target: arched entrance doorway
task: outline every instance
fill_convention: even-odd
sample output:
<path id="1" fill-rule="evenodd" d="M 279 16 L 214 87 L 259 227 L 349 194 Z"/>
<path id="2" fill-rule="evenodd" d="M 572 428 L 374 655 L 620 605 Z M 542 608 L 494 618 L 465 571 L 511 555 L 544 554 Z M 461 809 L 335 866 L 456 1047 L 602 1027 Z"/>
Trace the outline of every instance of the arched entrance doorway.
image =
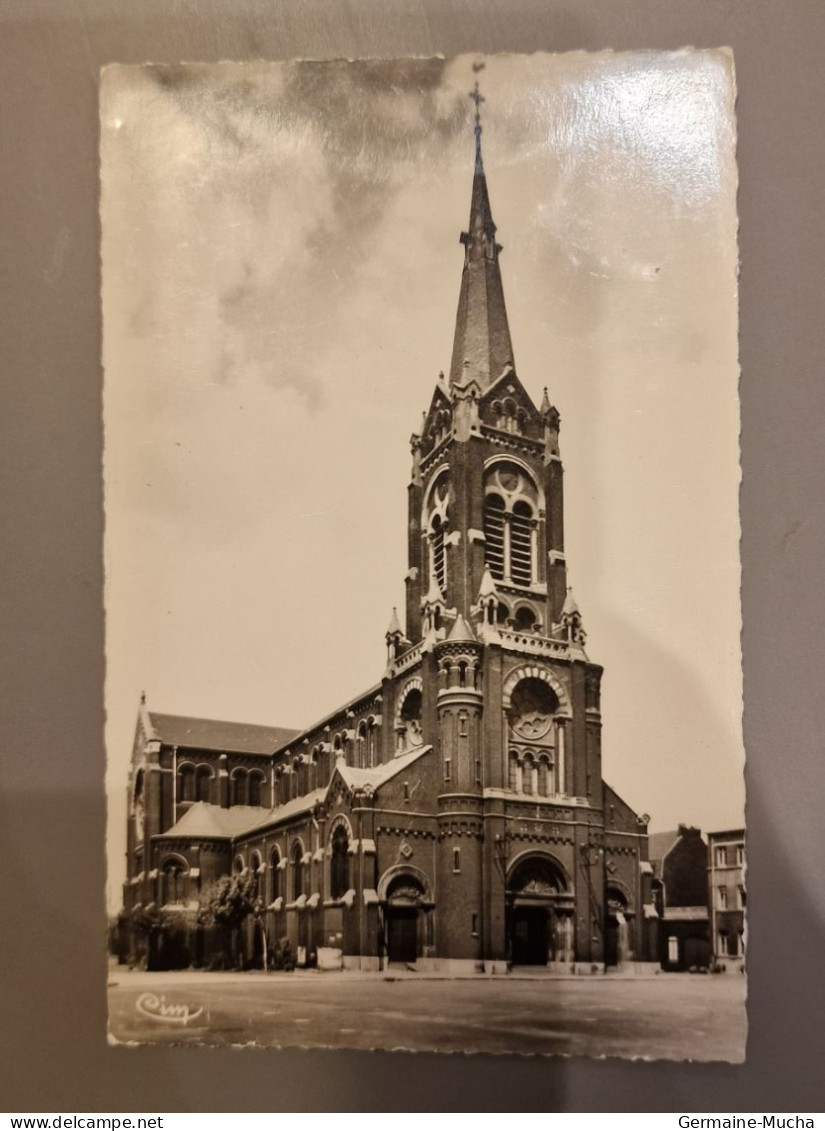
<path id="1" fill-rule="evenodd" d="M 383 916 L 383 941 L 388 962 L 413 963 L 420 957 L 425 956 L 432 946 L 432 917 L 433 903 L 429 895 L 427 883 L 423 877 L 405 871 L 386 878 L 379 895 Z"/>
<path id="2" fill-rule="evenodd" d="M 620 966 L 630 957 L 628 917 L 630 913 L 626 894 L 619 888 L 614 885 L 608 885 L 605 894 L 606 899 L 605 918 L 605 951 L 604 956 L 605 966 Z"/>
<path id="3" fill-rule="evenodd" d="M 548 856 L 532 855 L 518 862 L 508 878 L 506 895 L 507 907 L 507 938 L 509 959 L 515 965 L 545 965 L 555 962 L 573 962 L 573 897 L 563 868 L 559 862 Z"/>

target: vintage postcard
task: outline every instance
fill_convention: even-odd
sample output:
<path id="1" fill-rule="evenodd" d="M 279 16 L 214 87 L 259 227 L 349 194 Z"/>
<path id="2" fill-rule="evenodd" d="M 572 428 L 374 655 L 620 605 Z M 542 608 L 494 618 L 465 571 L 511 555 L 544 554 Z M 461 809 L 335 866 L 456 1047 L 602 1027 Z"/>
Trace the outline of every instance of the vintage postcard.
<path id="1" fill-rule="evenodd" d="M 106 68 L 102 76 L 101 143 L 105 442 L 110 1041 L 468 1051 L 741 1061 L 745 1055 L 745 836 L 741 723 L 735 81 L 730 51 L 688 51 Z"/>

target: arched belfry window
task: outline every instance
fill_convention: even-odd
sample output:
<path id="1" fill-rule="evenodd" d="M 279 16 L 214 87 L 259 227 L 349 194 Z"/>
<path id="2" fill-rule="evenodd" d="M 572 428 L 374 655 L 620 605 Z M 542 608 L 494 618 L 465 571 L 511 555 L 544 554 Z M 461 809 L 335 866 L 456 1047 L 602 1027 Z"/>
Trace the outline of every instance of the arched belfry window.
<path id="1" fill-rule="evenodd" d="M 330 894 L 332 899 L 341 899 L 349 887 L 349 836 L 345 825 L 339 823 L 333 831 L 331 842 L 330 882 Z"/>
<path id="2" fill-rule="evenodd" d="M 508 461 L 499 461 L 489 467 L 485 476 L 484 524 L 486 562 L 494 579 L 518 586 L 530 586 L 538 581 L 538 531 L 539 493 L 535 482 L 525 469 Z"/>
<path id="3" fill-rule="evenodd" d="M 446 537 L 448 530 L 449 478 L 446 470 L 438 476 L 428 492 L 425 507 L 423 527 L 426 531 L 429 544 L 429 563 L 430 579 L 435 578 L 443 594 L 447 583 Z"/>

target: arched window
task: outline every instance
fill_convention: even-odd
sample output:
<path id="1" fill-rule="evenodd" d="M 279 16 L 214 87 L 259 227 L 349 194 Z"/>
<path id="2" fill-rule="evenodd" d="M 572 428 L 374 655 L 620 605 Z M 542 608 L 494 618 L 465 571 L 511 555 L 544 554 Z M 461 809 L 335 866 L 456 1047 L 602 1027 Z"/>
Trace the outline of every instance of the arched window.
<path id="1" fill-rule="evenodd" d="M 528 633 L 533 632 L 537 621 L 537 617 L 535 612 L 530 606 L 521 606 L 518 610 L 515 617 L 514 626 L 517 632 Z"/>
<path id="2" fill-rule="evenodd" d="M 366 752 L 367 730 L 366 722 L 362 721 L 358 726 L 356 738 L 356 764 L 357 768 L 364 768 L 366 763 Z"/>
<path id="3" fill-rule="evenodd" d="M 559 706 L 559 700 L 554 691 L 544 680 L 532 676 L 520 680 L 512 692 L 510 708 L 508 712 L 509 725 L 521 739 L 532 743 L 546 738 L 551 734 L 553 718 Z"/>
<path id="4" fill-rule="evenodd" d="M 212 788 L 211 784 L 212 778 L 211 769 L 207 766 L 198 766 L 196 773 L 196 797 L 197 801 L 210 802 L 212 799 Z"/>
<path id="5" fill-rule="evenodd" d="M 503 499 L 497 495 L 492 494 L 485 497 L 484 512 L 485 558 L 492 575 L 495 579 L 502 580 L 505 574 L 505 538 L 504 534 L 505 518 L 505 505 Z"/>
<path id="6" fill-rule="evenodd" d="M 532 582 L 532 540 L 533 520 L 532 509 L 528 503 L 519 499 L 514 505 L 510 521 L 511 532 L 510 545 L 510 574 L 514 584 L 529 586 Z"/>
<path id="7" fill-rule="evenodd" d="M 553 797 L 561 786 L 556 774 L 562 774 L 564 751 L 558 725 L 559 698 L 551 686 L 539 677 L 530 676 L 519 680 L 513 689 L 507 716 L 510 741 L 518 744 L 524 757 L 522 770 L 514 784 L 511 776 L 510 788 L 526 794 Z"/>
<path id="8" fill-rule="evenodd" d="M 519 769 L 517 755 L 512 752 L 509 757 L 509 789 L 514 792 L 519 792 Z"/>
<path id="9" fill-rule="evenodd" d="M 196 793 L 195 788 L 195 770 L 194 766 L 188 764 L 180 767 L 178 774 L 178 801 L 183 802 L 194 802 Z"/>
<path id="10" fill-rule="evenodd" d="M 517 585 L 528 586 L 538 580 L 536 576 L 538 552 L 536 519 L 541 504 L 539 490 L 533 477 L 517 463 L 508 461 L 495 461 L 485 473 L 484 525 L 486 562 L 494 578 Z M 516 427 L 516 415 L 508 417 Z"/>
<path id="11" fill-rule="evenodd" d="M 232 805 L 245 805 L 247 802 L 247 772 L 241 768 L 233 772 L 232 779 Z"/>
<path id="12" fill-rule="evenodd" d="M 373 768 L 378 760 L 377 754 L 378 738 L 378 730 L 374 718 L 371 716 L 367 723 L 367 739 L 366 744 L 367 768 Z"/>
<path id="13" fill-rule="evenodd" d="M 529 795 L 533 795 L 533 776 L 534 764 L 532 756 L 528 755 L 524 758 L 522 773 L 522 792 Z"/>
<path id="14" fill-rule="evenodd" d="M 413 687 L 407 693 L 402 703 L 398 721 L 399 743 L 399 749 L 410 749 L 421 745 L 423 739 L 421 718 L 422 714 L 422 691 L 417 687 Z"/>
<path id="15" fill-rule="evenodd" d="M 161 900 L 163 904 L 176 904 L 184 902 L 185 865 L 180 860 L 169 860 L 163 866 L 162 871 Z"/>
<path id="16" fill-rule="evenodd" d="M 248 804 L 251 806 L 260 806 L 262 803 L 262 799 L 264 780 L 263 774 L 258 771 L 254 771 L 249 774 L 248 783 Z"/>
<path id="17" fill-rule="evenodd" d="M 281 867 L 280 869 L 281 857 L 280 851 L 277 847 L 272 850 L 270 858 L 270 890 L 271 902 L 273 902 L 282 896 L 281 883 Z"/>
<path id="18" fill-rule="evenodd" d="M 331 753 L 328 757 L 323 778 L 320 784 L 324 784 L 328 782 L 339 757 L 344 754 L 344 745 L 345 741 L 341 734 L 339 733 L 334 736 Z"/>
<path id="19" fill-rule="evenodd" d="M 137 773 L 134 784 L 132 808 L 136 841 L 140 843 L 143 841 L 145 833 L 145 809 L 144 786 L 144 772 L 141 768 Z"/>
<path id="20" fill-rule="evenodd" d="M 292 890 L 291 894 L 293 903 L 304 891 L 303 846 L 299 841 L 296 841 L 293 846 L 292 853 Z"/>
<path id="21" fill-rule="evenodd" d="M 257 852 L 253 852 L 250 859 L 250 866 L 253 883 L 254 898 L 257 899 L 261 898 L 262 892 L 261 888 L 262 884 L 261 857 Z"/>
<path id="22" fill-rule="evenodd" d="M 339 899 L 345 894 L 349 887 L 349 860 L 348 856 L 349 844 L 349 836 L 345 825 L 339 823 L 333 831 L 331 843 L 330 882 L 330 894 L 332 899 Z"/>
<path id="23" fill-rule="evenodd" d="M 546 798 L 550 793 L 549 783 L 550 769 L 549 763 L 546 757 L 540 757 L 538 764 L 538 794 Z"/>

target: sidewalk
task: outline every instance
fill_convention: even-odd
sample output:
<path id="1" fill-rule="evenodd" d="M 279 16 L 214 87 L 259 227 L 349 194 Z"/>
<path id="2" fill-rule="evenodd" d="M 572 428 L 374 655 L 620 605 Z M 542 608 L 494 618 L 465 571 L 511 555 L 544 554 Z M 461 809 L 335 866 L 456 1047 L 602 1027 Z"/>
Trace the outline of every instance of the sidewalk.
<path id="1" fill-rule="evenodd" d="M 560 973 L 539 968 L 518 968 L 504 974 L 466 972 L 448 973 L 433 971 L 418 971 L 400 966 L 378 971 L 343 970 L 339 971 L 320 971 L 316 969 L 299 969 L 289 972 L 282 971 L 264 972 L 260 970 L 242 971 L 209 971 L 193 969 L 170 971 L 130 970 L 127 966 L 110 965 L 108 984 L 123 986 L 157 985 L 161 983 L 177 985 L 205 982 L 220 984 L 256 981 L 269 983 L 292 982 L 307 980 L 344 982 L 379 981 L 389 982 L 402 981 L 452 982 L 457 981 L 492 982 L 537 981 L 600 981 L 680 980 L 690 976 L 682 973 L 666 973 L 660 970 L 611 969 L 606 973 L 600 970 L 596 973 Z"/>

